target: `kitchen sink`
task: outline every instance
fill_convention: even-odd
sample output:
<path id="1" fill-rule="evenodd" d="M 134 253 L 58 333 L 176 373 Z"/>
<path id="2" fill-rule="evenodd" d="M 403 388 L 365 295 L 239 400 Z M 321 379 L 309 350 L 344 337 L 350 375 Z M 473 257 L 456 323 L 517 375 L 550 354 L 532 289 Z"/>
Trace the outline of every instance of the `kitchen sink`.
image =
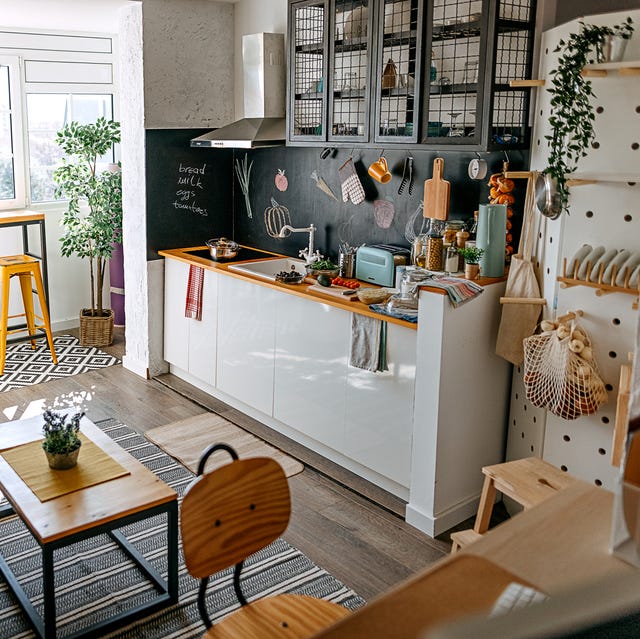
<path id="1" fill-rule="evenodd" d="M 294 266 L 297 272 L 304 274 L 306 273 L 305 261 L 288 258 L 275 258 L 273 259 L 260 260 L 242 264 L 230 264 L 227 269 L 268 280 L 275 281 L 278 273 L 282 271 L 290 272 Z"/>

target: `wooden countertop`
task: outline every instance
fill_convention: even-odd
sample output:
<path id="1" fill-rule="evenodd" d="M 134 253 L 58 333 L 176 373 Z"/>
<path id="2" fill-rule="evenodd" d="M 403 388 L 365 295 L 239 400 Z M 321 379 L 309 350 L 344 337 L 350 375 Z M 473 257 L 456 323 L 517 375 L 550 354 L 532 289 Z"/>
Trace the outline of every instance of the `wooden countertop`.
<path id="1" fill-rule="evenodd" d="M 191 252 L 200 250 L 209 251 L 207 246 L 197 246 L 177 249 L 163 250 L 158 252 L 161 256 L 195 265 L 240 279 L 253 282 L 270 288 L 330 305 L 339 308 L 371 317 L 416 330 L 417 324 L 371 311 L 366 304 L 356 301 L 341 300 L 335 297 L 308 289 L 310 283 L 306 282 L 299 284 L 287 284 L 271 281 L 230 270 L 228 262 L 217 262 L 194 255 Z M 263 253 L 265 258 L 259 258 L 243 260 L 235 260 L 233 264 L 249 263 L 258 259 L 290 257 L 284 255 L 263 251 L 249 247 L 242 247 Z M 504 281 L 507 275 L 501 278 L 480 278 L 475 282 L 484 286 Z M 436 294 L 444 295 L 448 294 L 444 290 L 427 286 L 421 286 L 420 288 Z M 368 286 L 375 287 L 375 285 L 368 284 Z"/>
<path id="2" fill-rule="evenodd" d="M 371 311 L 366 304 L 356 301 L 341 300 L 335 297 L 308 290 L 309 282 L 304 282 L 300 284 L 287 284 L 271 281 L 230 270 L 229 263 L 216 262 L 198 257 L 188 252 L 198 250 L 209 250 L 206 246 L 158 251 L 159 255 L 168 258 L 199 266 L 243 280 L 252 282 L 270 288 L 332 306 L 399 325 L 413 330 L 417 330 L 417 324 Z M 289 256 L 265 252 L 265 258 L 270 257 L 277 258 Z M 255 260 L 235 260 L 233 264 L 248 263 Z"/>
<path id="3" fill-rule="evenodd" d="M 463 551 L 447 557 L 379 597 L 360 610 L 316 635 L 314 639 L 359 639 L 366 637 L 413 639 L 423 636 L 424 631 L 448 620 L 490 610 L 503 586 L 512 579 L 529 585 L 552 596 L 606 578 L 631 574 L 638 570 L 608 552 L 614 494 L 581 481 L 576 482 L 553 497 L 494 528 Z"/>

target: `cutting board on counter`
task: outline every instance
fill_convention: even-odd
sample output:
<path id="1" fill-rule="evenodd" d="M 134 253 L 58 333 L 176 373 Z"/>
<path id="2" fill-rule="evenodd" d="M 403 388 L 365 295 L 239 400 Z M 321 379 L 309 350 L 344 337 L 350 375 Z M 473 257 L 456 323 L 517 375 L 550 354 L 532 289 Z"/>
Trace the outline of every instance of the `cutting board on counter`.
<path id="1" fill-rule="evenodd" d="M 306 288 L 310 292 L 319 293 L 340 299 L 345 302 L 354 301 L 358 301 L 358 298 L 354 290 L 346 287 L 334 285 L 329 287 L 325 287 L 316 283 Z M 346 290 L 355 293 L 352 295 L 343 295 Z"/>
<path id="2" fill-rule="evenodd" d="M 433 173 L 432 178 L 425 181 L 424 190 L 424 205 L 423 214 L 425 218 L 444 220 L 448 219 L 450 196 L 450 183 L 443 179 L 444 161 L 442 158 L 434 158 Z"/>

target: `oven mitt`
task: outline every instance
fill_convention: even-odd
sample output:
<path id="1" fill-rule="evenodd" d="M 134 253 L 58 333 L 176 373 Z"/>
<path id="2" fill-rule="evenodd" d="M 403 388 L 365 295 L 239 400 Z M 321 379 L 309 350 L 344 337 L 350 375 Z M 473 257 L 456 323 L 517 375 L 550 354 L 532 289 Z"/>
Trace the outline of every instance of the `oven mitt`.
<path id="1" fill-rule="evenodd" d="M 365 193 L 354 166 L 352 158 L 350 156 L 347 160 L 338 170 L 340 178 L 342 191 L 342 198 L 345 203 L 350 200 L 354 204 L 359 204 L 363 202 L 365 198 Z"/>

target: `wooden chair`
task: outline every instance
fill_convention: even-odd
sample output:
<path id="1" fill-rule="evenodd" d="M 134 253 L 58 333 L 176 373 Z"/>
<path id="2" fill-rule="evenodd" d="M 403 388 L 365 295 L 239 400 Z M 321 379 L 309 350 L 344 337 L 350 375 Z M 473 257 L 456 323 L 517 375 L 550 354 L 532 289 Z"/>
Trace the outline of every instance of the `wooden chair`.
<path id="1" fill-rule="evenodd" d="M 485 477 L 479 505 L 473 529 L 468 529 L 451 533 L 452 547 L 451 553 L 454 553 L 480 538 L 488 530 L 497 490 L 527 509 L 542 502 L 576 481 L 571 475 L 538 458 L 532 457 L 484 467 L 482 471 Z"/>
<path id="2" fill-rule="evenodd" d="M 241 590 L 240 576 L 244 560 L 277 539 L 287 528 L 291 511 L 290 493 L 287 479 L 280 465 L 271 458 L 249 458 L 240 460 L 235 450 L 226 444 L 215 444 L 203 452 L 198 467 L 198 475 L 186 490 L 182 503 L 180 523 L 186 567 L 192 576 L 201 580 L 198 597 L 198 610 L 207 629 L 203 637 L 219 639 L 259 639 L 282 638 L 301 639 L 309 636 L 347 615 L 349 611 L 343 607 L 327 601 L 307 596 L 286 594 L 267 597 L 249 603 Z M 206 591 L 210 575 L 234 565 L 233 583 L 241 608 L 213 626 L 206 607 Z M 215 451 L 224 450 L 233 457 L 230 463 L 208 473 L 204 473 L 205 462 Z"/>

